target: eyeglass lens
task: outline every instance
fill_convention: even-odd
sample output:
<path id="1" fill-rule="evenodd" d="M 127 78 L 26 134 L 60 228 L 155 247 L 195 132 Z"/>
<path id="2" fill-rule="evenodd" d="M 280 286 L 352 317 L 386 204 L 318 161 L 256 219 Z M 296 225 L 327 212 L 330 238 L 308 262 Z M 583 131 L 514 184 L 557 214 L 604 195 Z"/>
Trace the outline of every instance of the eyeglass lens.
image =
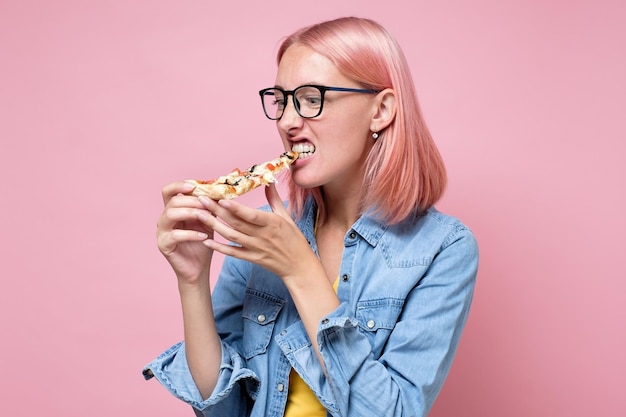
<path id="1" fill-rule="evenodd" d="M 313 86 L 302 86 L 294 90 L 293 93 L 289 92 L 285 93 L 282 89 L 272 88 L 265 90 L 262 96 L 264 109 L 267 116 L 272 119 L 279 119 L 283 114 L 289 94 L 293 94 L 294 106 L 298 114 L 303 117 L 308 118 L 316 117 L 321 112 L 323 97 L 322 92 L 317 88 Z"/>

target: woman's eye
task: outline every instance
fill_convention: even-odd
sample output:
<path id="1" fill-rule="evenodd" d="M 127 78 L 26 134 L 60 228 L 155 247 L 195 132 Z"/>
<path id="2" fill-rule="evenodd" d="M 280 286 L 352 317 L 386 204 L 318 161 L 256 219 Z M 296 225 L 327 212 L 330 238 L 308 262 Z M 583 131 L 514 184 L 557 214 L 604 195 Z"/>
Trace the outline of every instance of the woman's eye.
<path id="1" fill-rule="evenodd" d="M 308 96 L 304 96 L 302 101 L 308 105 L 306 106 L 313 107 L 318 107 L 321 103 L 321 97 L 318 95 L 312 95 Z"/>

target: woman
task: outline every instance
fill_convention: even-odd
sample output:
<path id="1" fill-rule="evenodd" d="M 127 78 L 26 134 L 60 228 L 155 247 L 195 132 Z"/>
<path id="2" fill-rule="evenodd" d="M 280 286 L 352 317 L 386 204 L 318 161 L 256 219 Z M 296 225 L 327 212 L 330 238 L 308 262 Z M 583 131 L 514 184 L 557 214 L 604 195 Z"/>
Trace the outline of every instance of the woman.
<path id="1" fill-rule="evenodd" d="M 377 22 L 356 18 L 343 18 L 302 29 L 285 40 L 278 53 L 278 67 L 275 86 L 260 91 L 265 116 L 275 121 L 285 149 L 301 152 L 289 176 L 289 205 L 285 208 L 274 186 L 265 188 L 269 207 L 258 211 L 231 200 L 214 201 L 187 195 L 191 187 L 182 181 L 164 187 L 165 209 L 158 222 L 158 245 L 177 275 L 184 320 L 184 341 L 170 348 L 145 368 L 146 378 L 154 376 L 176 396 L 192 405 L 197 415 L 210 416 L 426 416 L 447 375 L 469 310 L 477 271 L 477 245 L 471 232 L 457 220 L 438 212 L 433 206 L 443 193 L 446 179 L 444 165 L 420 113 L 407 63 L 394 39 Z M 211 297 L 209 270 L 213 252 L 227 255 Z M 215 232 L 233 243 L 227 246 L 212 239 Z"/>

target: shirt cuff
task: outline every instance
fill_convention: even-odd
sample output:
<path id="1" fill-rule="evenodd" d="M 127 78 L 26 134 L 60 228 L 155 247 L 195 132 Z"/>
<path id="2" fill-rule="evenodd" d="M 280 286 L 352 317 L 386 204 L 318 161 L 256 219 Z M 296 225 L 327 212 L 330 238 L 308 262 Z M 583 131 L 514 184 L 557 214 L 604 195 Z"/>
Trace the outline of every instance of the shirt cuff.
<path id="1" fill-rule="evenodd" d="M 203 400 L 190 373 L 187 362 L 184 342 L 179 342 L 164 352 L 144 368 L 142 373 L 145 379 L 155 378 L 174 396 L 199 410 L 203 410 L 212 405 L 219 403 L 228 397 L 237 385 L 243 384 L 248 395 L 253 399 L 257 397 L 260 381 L 256 374 L 249 369 L 245 368 L 245 362 L 229 345 L 222 343 L 222 360 L 217 385 L 209 398 Z"/>

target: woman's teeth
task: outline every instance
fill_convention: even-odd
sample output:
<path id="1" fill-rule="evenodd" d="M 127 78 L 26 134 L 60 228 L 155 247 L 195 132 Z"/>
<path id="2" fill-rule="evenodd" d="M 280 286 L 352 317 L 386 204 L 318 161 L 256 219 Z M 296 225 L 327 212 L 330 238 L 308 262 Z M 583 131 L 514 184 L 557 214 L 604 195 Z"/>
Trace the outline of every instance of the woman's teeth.
<path id="1" fill-rule="evenodd" d="M 300 159 L 308 157 L 312 155 L 315 151 L 315 146 L 308 144 L 296 144 L 292 146 L 292 151 L 300 153 L 298 159 Z"/>

